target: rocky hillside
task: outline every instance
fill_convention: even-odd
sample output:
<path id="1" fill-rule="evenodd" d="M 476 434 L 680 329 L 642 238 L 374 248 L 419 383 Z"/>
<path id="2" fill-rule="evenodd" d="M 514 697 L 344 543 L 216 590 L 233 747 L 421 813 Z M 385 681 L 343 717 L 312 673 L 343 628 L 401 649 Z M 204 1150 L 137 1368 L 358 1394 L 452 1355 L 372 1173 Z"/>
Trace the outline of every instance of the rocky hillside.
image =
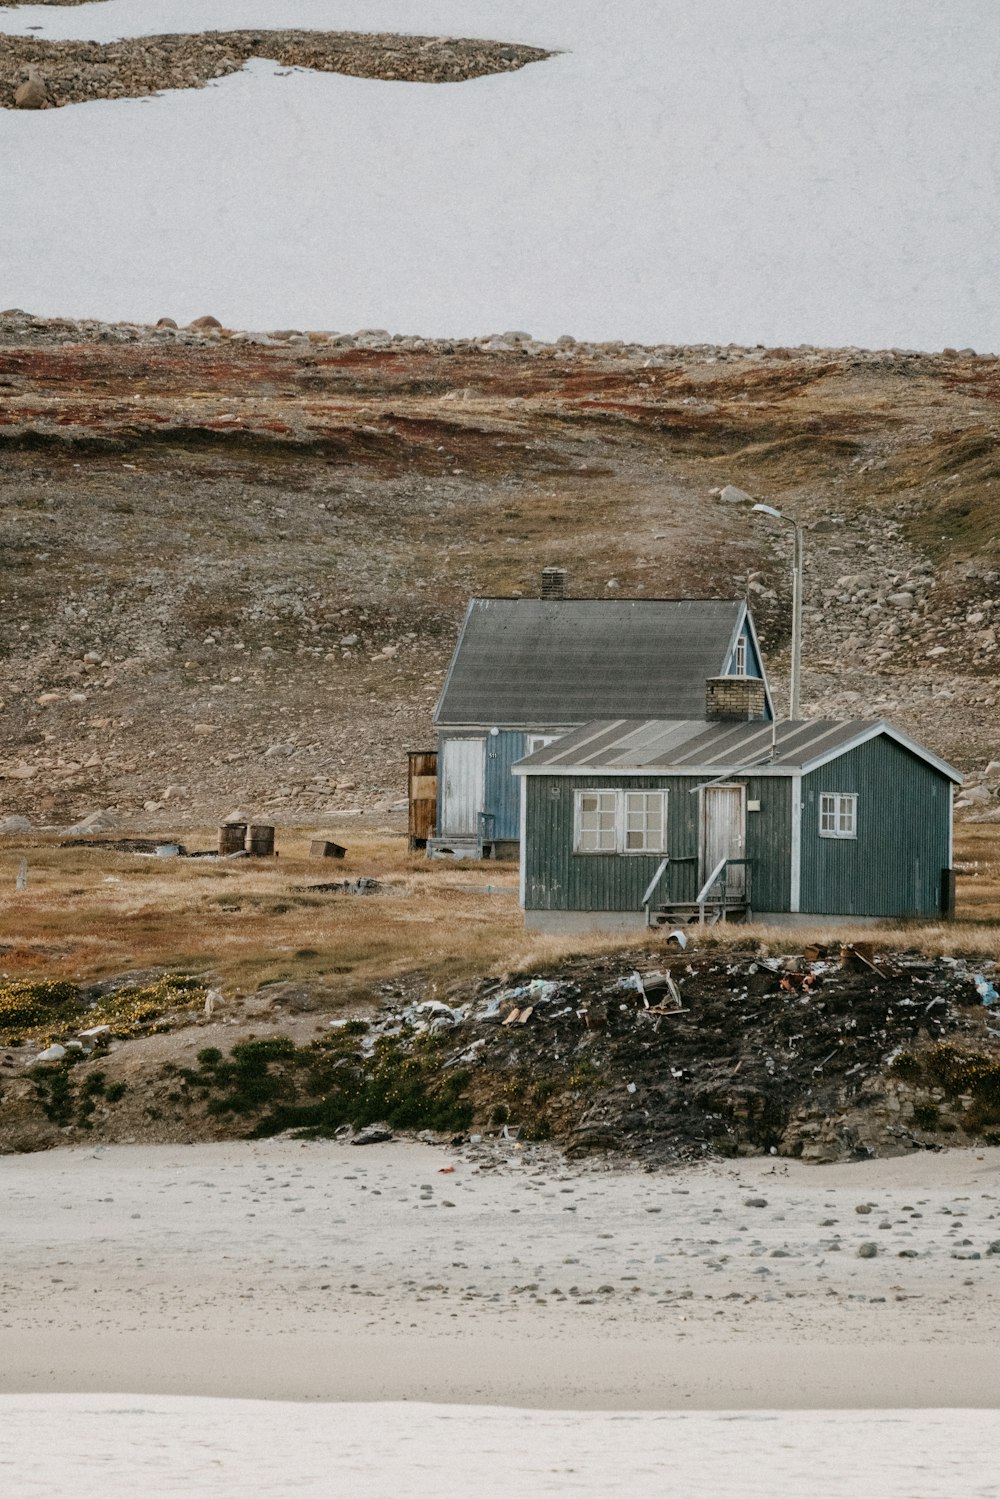
<path id="1" fill-rule="evenodd" d="M 108 806 L 119 824 L 185 825 L 217 818 L 238 803 L 282 821 L 313 820 L 334 809 L 386 810 L 403 793 L 406 749 L 427 744 L 430 714 L 469 594 L 536 593 L 542 565 L 565 564 L 577 594 L 750 596 L 781 697 L 789 605 L 788 531 L 731 502 L 734 488 L 796 512 L 808 526 L 804 701 L 808 714 L 890 715 L 980 780 L 995 757 L 1000 574 L 996 501 L 999 361 L 967 351 L 849 350 L 542 344 L 519 332 L 449 343 L 376 331 L 235 333 L 204 319 L 194 328 L 44 322 L 15 310 L 0 314 L 0 560 L 4 596 L 0 792 L 4 813 L 63 824 Z M 972 808 L 992 816 L 996 767 Z"/>
<path id="2" fill-rule="evenodd" d="M 384 1139 L 396 1128 L 464 1138 L 504 1134 L 527 1140 L 551 1139 L 573 1152 L 611 1151 L 652 1163 L 769 1152 L 823 1162 L 960 1144 L 1000 1143 L 1000 1050 L 990 1018 L 997 999 L 994 966 L 909 953 L 877 954 L 861 944 L 770 958 L 753 948 L 713 950 L 710 941 L 687 953 L 666 946 L 573 959 L 532 974 L 452 984 L 444 999 L 416 975 L 378 985 L 379 1002 L 345 1012 L 321 988 L 289 982 L 228 999 L 199 982 L 139 973 L 83 988 L 67 983 L 16 983 L 0 988 L 0 1151 L 47 1148 L 74 1139 L 117 1141 L 240 1138 L 294 1130 L 321 1137 L 365 1129 Z"/>

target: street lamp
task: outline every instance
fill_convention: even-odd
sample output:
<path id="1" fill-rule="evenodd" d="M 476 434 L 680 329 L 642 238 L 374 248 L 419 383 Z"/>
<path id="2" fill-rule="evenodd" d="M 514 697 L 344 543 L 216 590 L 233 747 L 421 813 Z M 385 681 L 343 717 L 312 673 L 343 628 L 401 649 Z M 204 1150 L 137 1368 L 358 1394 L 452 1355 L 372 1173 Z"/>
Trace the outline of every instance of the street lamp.
<path id="1" fill-rule="evenodd" d="M 790 691 L 789 718 L 796 721 L 800 714 L 800 690 L 803 576 L 803 532 L 801 524 L 792 517 L 767 504 L 756 503 L 751 507 L 754 512 L 761 513 L 792 526 L 794 531 L 792 617 Z"/>

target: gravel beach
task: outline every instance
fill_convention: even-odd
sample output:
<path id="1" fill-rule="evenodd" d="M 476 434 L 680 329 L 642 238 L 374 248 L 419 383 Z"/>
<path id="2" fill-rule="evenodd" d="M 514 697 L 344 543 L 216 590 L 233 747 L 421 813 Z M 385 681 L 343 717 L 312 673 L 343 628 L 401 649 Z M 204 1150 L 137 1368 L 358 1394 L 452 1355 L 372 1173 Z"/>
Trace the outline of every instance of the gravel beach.
<path id="1" fill-rule="evenodd" d="M 365 1147 L 281 1139 L 236 1144 L 75 1149 L 0 1158 L 2 1343 L 0 1393 L 105 1392 L 292 1400 L 429 1401 L 569 1409 L 706 1409 L 991 1406 L 1000 1375 L 996 1282 L 1000 1264 L 1000 1150 L 937 1152 L 860 1164 L 812 1167 L 768 1157 L 657 1173 L 568 1164 L 548 1147 L 503 1144 L 458 1152 L 402 1141 Z"/>

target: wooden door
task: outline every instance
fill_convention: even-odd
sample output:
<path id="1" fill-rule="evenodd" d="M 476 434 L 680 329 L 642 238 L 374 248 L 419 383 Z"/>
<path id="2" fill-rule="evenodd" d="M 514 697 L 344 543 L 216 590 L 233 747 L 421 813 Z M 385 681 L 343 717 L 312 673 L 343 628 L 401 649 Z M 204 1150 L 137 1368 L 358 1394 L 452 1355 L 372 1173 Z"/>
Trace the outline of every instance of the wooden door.
<path id="1" fill-rule="evenodd" d="M 442 826 L 440 836 L 447 838 L 477 838 L 479 831 L 479 814 L 483 809 L 484 787 L 484 738 L 455 738 L 444 741 L 443 754 Z"/>
<path id="2" fill-rule="evenodd" d="M 706 881 L 723 858 L 745 859 L 746 829 L 746 790 L 743 784 L 704 787 L 702 794 L 701 885 Z M 730 865 L 726 873 L 726 888 L 729 895 L 741 896 L 746 888 L 746 865 Z"/>

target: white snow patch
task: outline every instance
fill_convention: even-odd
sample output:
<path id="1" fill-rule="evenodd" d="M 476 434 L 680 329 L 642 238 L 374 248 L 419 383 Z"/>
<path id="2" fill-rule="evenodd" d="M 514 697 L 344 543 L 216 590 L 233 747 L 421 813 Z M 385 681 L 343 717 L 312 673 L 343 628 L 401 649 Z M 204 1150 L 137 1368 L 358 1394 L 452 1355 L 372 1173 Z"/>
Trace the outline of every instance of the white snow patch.
<path id="1" fill-rule="evenodd" d="M 123 1395 L 0 1396 L 0 1471 L 5 1499 L 39 1499 L 71 1491 L 75 1499 L 117 1499 L 131 1496 L 267 1494 L 268 1499 L 323 1499 L 342 1494 L 358 1499 L 403 1495 L 408 1499 L 532 1499 L 536 1496 L 684 1495 L 684 1499 L 856 1499 L 861 1493 L 877 1499 L 993 1499 L 996 1471 L 992 1426 L 987 1413 L 964 1410 L 710 1413 L 574 1412 L 411 1404 L 323 1405 L 133 1396 Z"/>
<path id="2" fill-rule="evenodd" d="M 832 8 L 787 0 L 651 0 L 624 10 L 600 0 L 381 0 L 115 0 L 92 6 L 0 11 L 7 32 L 93 37 L 248 26 L 391 30 L 498 38 L 560 49 L 563 55 L 508 76 L 429 87 L 302 73 L 280 79 L 266 61 L 204 90 L 33 113 L 0 112 L 2 304 L 42 313 L 149 319 L 211 312 L 233 326 L 379 327 L 447 336 L 525 327 L 536 335 L 686 341 L 1000 347 L 1000 312 L 992 290 L 1000 277 L 1000 183 L 991 160 L 1000 41 L 993 1 L 845 0 Z"/>

